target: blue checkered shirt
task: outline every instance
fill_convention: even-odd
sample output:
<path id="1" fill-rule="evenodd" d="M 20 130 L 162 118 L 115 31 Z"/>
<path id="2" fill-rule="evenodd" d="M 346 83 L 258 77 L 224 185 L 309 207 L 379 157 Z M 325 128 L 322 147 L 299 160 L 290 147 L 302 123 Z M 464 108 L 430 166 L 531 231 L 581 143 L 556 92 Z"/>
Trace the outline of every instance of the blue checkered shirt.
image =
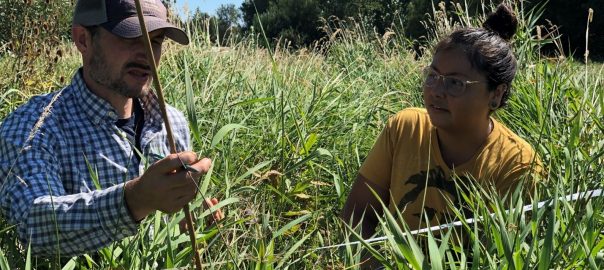
<path id="1" fill-rule="evenodd" d="M 90 92 L 83 80 L 79 69 L 68 86 L 56 92 L 34 97 L 7 117 L 0 126 L 0 210 L 9 223 L 16 224 L 20 242 L 31 245 L 33 255 L 52 256 L 60 252 L 60 256 L 71 256 L 94 251 L 113 242 L 135 234 L 138 229 L 138 223 L 132 219 L 123 196 L 125 182 L 142 174 L 145 165 L 134 157 L 133 147 L 123 131 L 116 127 L 117 115 L 111 104 Z M 164 155 L 170 153 L 166 133 L 156 96 L 151 92 L 140 99 L 145 115 L 140 145 L 143 154 L 149 162 L 155 162 L 149 153 Z M 176 144 L 179 151 L 190 149 L 190 135 L 187 122 L 182 113 L 168 106 L 168 113 L 174 132 Z M 96 174 L 98 187 L 92 180 Z"/>

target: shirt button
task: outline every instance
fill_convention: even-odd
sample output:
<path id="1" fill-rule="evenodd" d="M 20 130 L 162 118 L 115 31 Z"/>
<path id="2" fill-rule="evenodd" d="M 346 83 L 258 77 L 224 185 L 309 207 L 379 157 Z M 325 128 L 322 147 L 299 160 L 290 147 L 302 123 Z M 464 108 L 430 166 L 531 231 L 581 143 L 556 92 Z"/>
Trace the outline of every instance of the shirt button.
<path id="1" fill-rule="evenodd" d="M 115 113 L 110 111 L 110 112 L 107 113 L 108 116 L 112 118 L 115 118 L 116 116 L 116 114 Z"/>

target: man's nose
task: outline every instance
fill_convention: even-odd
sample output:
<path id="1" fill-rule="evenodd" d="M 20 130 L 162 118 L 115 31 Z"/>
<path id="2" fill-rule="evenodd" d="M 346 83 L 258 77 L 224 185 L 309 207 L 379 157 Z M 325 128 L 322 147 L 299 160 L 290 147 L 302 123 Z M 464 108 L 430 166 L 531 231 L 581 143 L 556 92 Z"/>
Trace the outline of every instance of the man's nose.
<path id="1" fill-rule="evenodd" d="M 147 51 L 143 40 L 142 37 L 137 39 L 136 38 L 136 42 L 133 42 L 131 47 L 130 48 L 131 52 L 133 52 L 136 60 L 139 61 L 147 61 Z"/>

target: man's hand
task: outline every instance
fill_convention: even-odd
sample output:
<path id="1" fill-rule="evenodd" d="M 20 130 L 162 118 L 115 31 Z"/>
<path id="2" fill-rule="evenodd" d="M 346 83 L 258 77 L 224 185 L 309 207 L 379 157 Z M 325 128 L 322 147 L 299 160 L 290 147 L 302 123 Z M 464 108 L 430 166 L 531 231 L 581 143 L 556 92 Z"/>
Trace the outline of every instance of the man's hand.
<path id="1" fill-rule="evenodd" d="M 160 160 L 153 164 L 145 171 L 143 175 L 127 182 L 125 186 L 125 199 L 130 212 L 135 220 L 140 221 L 155 210 L 159 210 L 166 213 L 173 213 L 178 211 L 195 198 L 198 188 L 197 180 L 208 171 L 211 165 L 211 160 L 207 158 L 198 160 L 196 154 L 192 152 L 183 152 L 176 154 L 172 154 L 165 158 Z M 183 164 L 187 165 L 196 170 L 185 170 Z"/>

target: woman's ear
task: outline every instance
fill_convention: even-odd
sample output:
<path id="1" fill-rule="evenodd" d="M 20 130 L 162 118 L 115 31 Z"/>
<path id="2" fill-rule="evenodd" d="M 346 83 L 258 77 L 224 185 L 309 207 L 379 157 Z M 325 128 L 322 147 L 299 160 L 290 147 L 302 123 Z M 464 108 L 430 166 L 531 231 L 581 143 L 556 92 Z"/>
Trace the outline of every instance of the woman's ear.
<path id="1" fill-rule="evenodd" d="M 499 84 L 496 88 L 495 90 L 490 92 L 490 99 L 489 106 L 491 110 L 495 110 L 499 108 L 500 107 L 502 103 L 502 99 L 505 92 L 508 91 L 508 86 L 505 84 Z"/>

